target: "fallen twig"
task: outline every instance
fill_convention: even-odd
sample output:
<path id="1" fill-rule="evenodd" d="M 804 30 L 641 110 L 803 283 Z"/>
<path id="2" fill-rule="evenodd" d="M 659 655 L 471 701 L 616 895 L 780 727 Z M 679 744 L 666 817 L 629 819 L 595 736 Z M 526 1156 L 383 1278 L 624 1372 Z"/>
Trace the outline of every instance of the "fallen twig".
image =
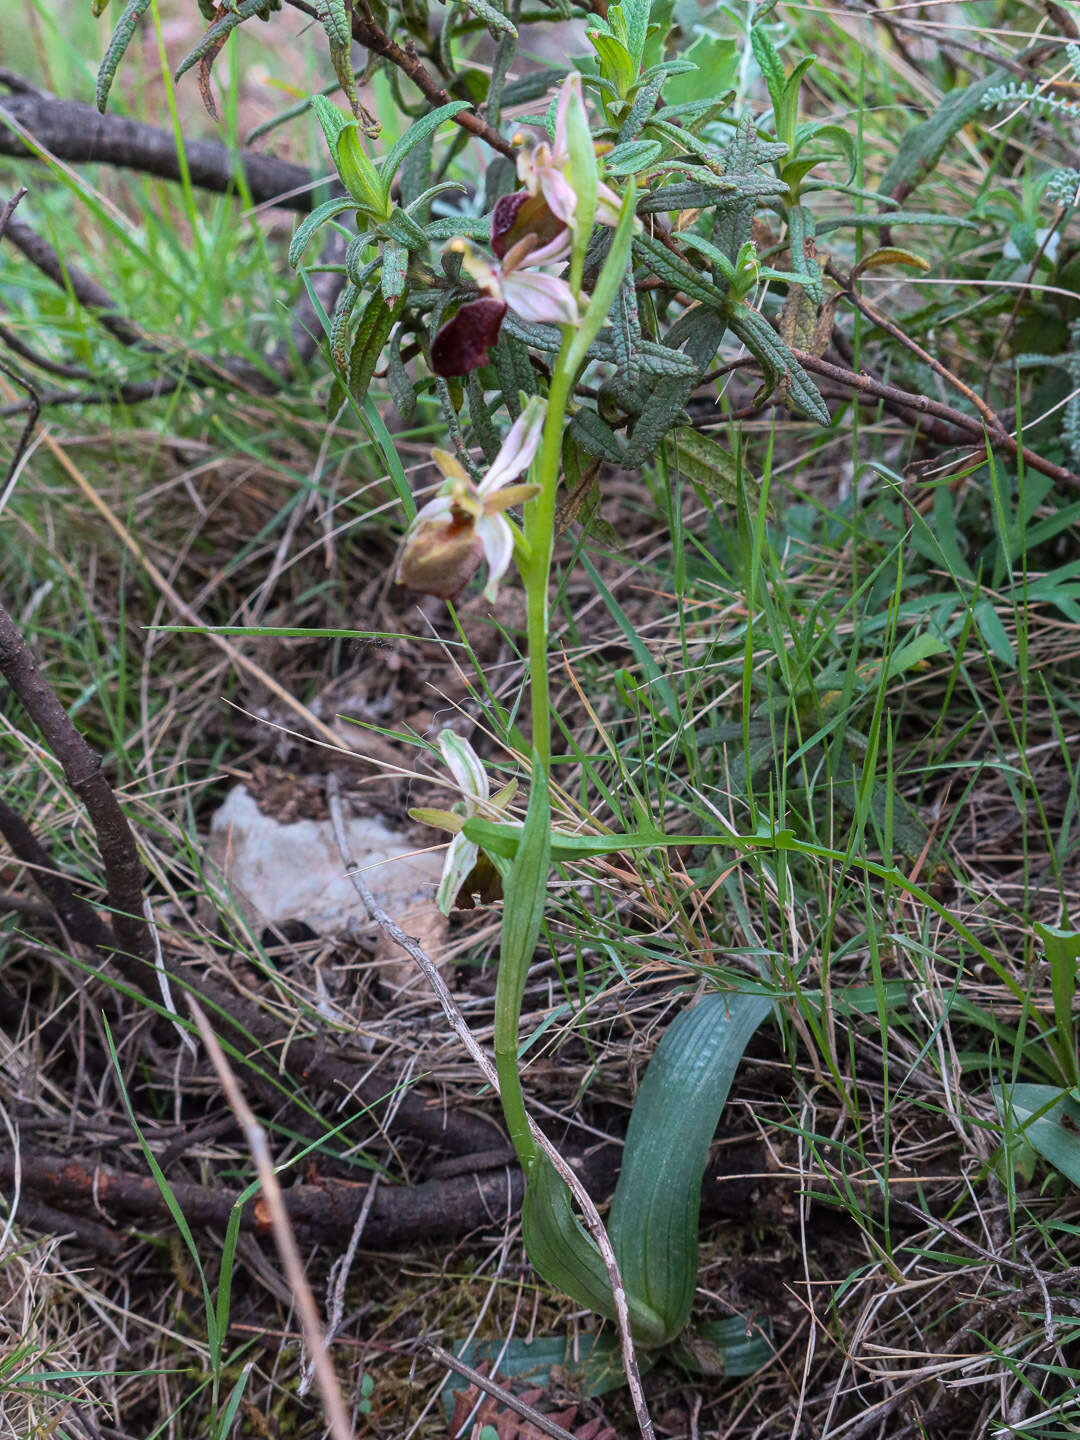
<path id="1" fill-rule="evenodd" d="M 143 870 L 133 832 L 101 768 L 101 757 L 93 751 L 67 714 L 43 676 L 36 659 L 5 609 L 0 603 L 0 672 L 61 765 L 69 785 L 85 806 L 98 841 L 112 918 L 110 951 L 116 956 L 120 971 L 140 989 L 145 989 L 154 965 L 154 949 L 143 909 Z"/>
<path id="2" fill-rule="evenodd" d="M 215 1035 L 199 1005 L 188 995 L 188 1005 L 218 1076 L 227 1100 L 239 1121 L 252 1154 L 262 1189 L 262 1200 L 301 1324 L 332 1440 L 353 1440 L 353 1431 L 347 1415 L 339 1383 L 326 1348 L 322 1326 L 285 1205 L 269 1149 L 266 1133 L 249 1106 Z"/>
<path id="3" fill-rule="evenodd" d="M 572 1433 L 491 1379 L 432 1342 L 425 1342 L 425 1347 L 435 1359 L 482 1391 L 491 1396 L 555 1440 L 576 1440 Z"/>
<path id="4" fill-rule="evenodd" d="M 354 8 L 352 12 L 352 32 L 354 40 L 385 59 L 402 71 L 434 108 L 449 104 L 454 98 L 424 66 L 410 43 L 404 48 L 391 39 L 368 11 Z M 509 158 L 515 158 L 516 152 L 510 142 L 471 109 L 454 115 L 454 123 L 482 140 L 492 149 Z M 305 0 L 288 0 L 291 6 L 312 18 L 318 19 L 318 11 Z"/>
<path id="5" fill-rule="evenodd" d="M 452 1239 L 504 1224 L 506 1215 L 519 1213 L 525 1180 L 517 1164 L 502 1166 L 408 1186 L 381 1182 L 369 1209 L 362 1240 L 364 1250 L 404 1251 L 419 1243 Z M 172 1222 L 169 1209 L 153 1176 L 98 1163 L 84 1157 L 31 1149 L 24 1140 L 21 1155 L 23 1191 L 68 1214 L 93 1213 L 102 1224 L 109 1219 L 118 1227 L 130 1220 L 144 1228 Z M 290 1222 L 315 1238 L 339 1240 L 353 1228 L 370 1192 L 369 1183 L 323 1174 L 316 1181 L 293 1184 L 282 1192 Z M 753 1144 L 742 1148 L 725 1147 L 725 1162 L 735 1173 L 707 1172 L 702 1199 L 702 1212 L 730 1220 L 744 1220 L 754 1214 L 756 1183 L 743 1174 L 759 1172 L 765 1158 Z M 225 1227 L 239 1193 L 221 1185 L 203 1185 L 170 1177 L 170 1184 L 190 1226 L 196 1229 Z M 603 1202 L 613 1193 L 621 1159 L 621 1147 L 609 1144 L 590 1151 L 569 1152 L 568 1161 L 580 1181 Z M 244 1233 L 268 1234 L 268 1213 L 257 1196 L 245 1205 L 239 1226 Z M 15 1160 L 11 1150 L 0 1148 L 0 1186 L 10 1184 Z"/>

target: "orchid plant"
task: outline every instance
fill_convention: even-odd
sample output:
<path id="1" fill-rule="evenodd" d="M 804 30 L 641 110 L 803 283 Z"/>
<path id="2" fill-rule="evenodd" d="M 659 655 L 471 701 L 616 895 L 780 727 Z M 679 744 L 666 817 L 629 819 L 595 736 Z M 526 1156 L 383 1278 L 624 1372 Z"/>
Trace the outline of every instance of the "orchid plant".
<path id="1" fill-rule="evenodd" d="M 553 728 L 548 674 L 549 597 L 560 483 L 593 484 L 604 460 L 627 470 L 690 459 L 699 474 L 729 484 L 739 462 L 687 422 L 685 406 L 705 380 L 725 337 L 732 336 L 763 371 L 762 404 L 771 392 L 825 426 L 831 416 L 792 347 L 812 348 L 833 312 L 815 253 L 813 216 L 801 200 L 810 170 L 846 151 L 834 129 L 797 125 L 799 86 L 809 61 L 787 71 L 765 29 L 771 0 L 757 7 L 752 51 L 772 99 L 772 116 L 729 115 L 730 99 L 688 59 L 668 56 L 675 11 L 661 0 L 615 0 L 586 30 L 594 55 L 510 80 L 520 24 L 494 0 L 474 0 L 445 14 L 434 60 L 425 7 L 320 0 L 317 9 L 352 116 L 323 94 L 310 100 L 338 177 L 294 232 L 289 261 L 299 267 L 326 226 L 347 237 L 340 298 L 327 327 L 335 376 L 328 408 L 351 403 L 366 426 L 374 422 L 368 389 L 379 372 L 403 417 L 434 402 L 454 446 L 431 451 L 442 480 L 419 511 L 400 473 L 398 491 L 410 519 L 394 572 L 402 590 L 454 601 L 483 570 L 483 599 L 493 605 L 516 571 L 524 590 L 530 715 L 529 802 L 524 824 L 509 822 L 512 783 L 494 793 L 483 763 L 463 738 L 444 730 L 437 746 L 459 798 L 454 809 L 415 812 L 451 836 L 437 896 L 444 912 L 505 896 L 495 1008 L 494 1056 L 508 1129 L 528 1179 L 522 1229 L 530 1257 L 544 1276 L 651 1347 L 665 1343 L 685 1325 L 695 1288 L 695 1202 L 712 1127 L 706 1104 L 692 1142 L 663 1123 L 653 1129 L 675 1147 L 632 1169 L 643 1148 L 627 1144 L 627 1166 L 638 1200 L 613 1211 L 629 1310 L 617 1308 L 621 1285 L 573 1214 L 567 1192 L 530 1130 L 519 1070 L 518 1031 L 526 977 L 541 935 L 550 864 L 631 847 L 664 847 L 671 838 L 646 830 L 632 836 L 568 837 L 553 827 L 550 797 Z M 361 106 L 349 47 L 359 38 L 413 121 L 378 155 L 378 124 Z M 713 1100 L 725 1092 L 732 1061 L 763 1013 L 757 998 L 726 1040 L 719 1022 L 691 1040 Z M 664 1283 L 639 1271 L 645 1230 L 668 1202 L 648 1187 L 682 1174 L 681 1225 L 663 1224 L 664 1244 L 677 1250 Z M 215 6 L 199 1 L 211 24 L 180 70 L 198 66 L 206 94 L 214 58 L 233 29 L 277 0 Z M 455 74 L 454 40 L 482 22 L 497 39 L 490 75 Z M 136 20 L 150 0 L 128 0 L 102 67 L 101 104 Z M 455 160 L 470 135 L 500 157 L 466 195 Z M 435 107 L 417 114 L 396 89 L 400 67 Z M 502 131 L 502 112 L 546 97 L 547 110 Z M 665 104 L 665 87 L 678 78 L 683 98 Z M 425 49 L 448 89 L 416 58 Z M 767 206 L 779 230 L 754 223 Z M 480 444 L 484 463 L 474 464 L 470 440 Z M 437 164 L 435 149 L 457 131 Z M 768 313 L 777 286 L 787 296 Z"/>

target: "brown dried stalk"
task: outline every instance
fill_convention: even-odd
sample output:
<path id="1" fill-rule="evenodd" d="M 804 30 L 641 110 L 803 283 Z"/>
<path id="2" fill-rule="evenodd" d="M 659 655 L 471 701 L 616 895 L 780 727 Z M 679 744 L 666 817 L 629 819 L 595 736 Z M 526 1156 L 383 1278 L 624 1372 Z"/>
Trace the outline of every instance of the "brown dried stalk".
<path id="1" fill-rule="evenodd" d="M 353 1429 L 347 1415 L 339 1383 L 327 1350 L 318 1311 L 283 1200 L 270 1152 L 265 1131 L 250 1108 L 215 1035 L 200 1007 L 189 994 L 187 1002 L 218 1076 L 227 1100 L 239 1120 L 255 1163 L 272 1232 L 300 1320 L 332 1440 L 354 1440 Z"/>

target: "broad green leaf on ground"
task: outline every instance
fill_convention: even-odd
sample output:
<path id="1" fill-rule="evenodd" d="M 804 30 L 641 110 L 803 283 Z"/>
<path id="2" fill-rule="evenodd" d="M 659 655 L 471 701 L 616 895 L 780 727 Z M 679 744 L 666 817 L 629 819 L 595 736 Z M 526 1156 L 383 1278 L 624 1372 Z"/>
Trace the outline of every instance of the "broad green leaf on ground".
<path id="1" fill-rule="evenodd" d="M 659 1316 L 668 1342 L 680 1334 L 689 1318 L 697 1282 L 699 1213 L 702 1177 L 716 1127 L 747 1044 L 774 1007 L 772 999 L 764 994 L 713 992 L 679 1015 L 665 1033 L 648 1067 L 630 1118 L 622 1167 L 610 1214 L 609 1229 L 627 1292 Z"/>
<path id="2" fill-rule="evenodd" d="M 1009 1131 L 1014 1144 L 1028 1145 L 1050 1165 L 1080 1188 L 1080 1102 L 1068 1091 L 1055 1086 L 1022 1083 L 1006 1088 L 993 1086 L 995 1102 L 1004 1127 Z"/>

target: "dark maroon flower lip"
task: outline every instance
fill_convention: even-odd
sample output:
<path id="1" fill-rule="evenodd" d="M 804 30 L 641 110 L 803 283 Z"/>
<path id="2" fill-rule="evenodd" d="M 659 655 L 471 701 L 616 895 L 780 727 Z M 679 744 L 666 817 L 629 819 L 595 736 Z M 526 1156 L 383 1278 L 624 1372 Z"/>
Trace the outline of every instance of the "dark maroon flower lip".
<path id="1" fill-rule="evenodd" d="M 500 197 L 492 213 L 490 239 L 491 249 L 501 261 L 512 247 L 530 233 L 535 235 L 538 248 L 547 245 L 565 230 L 565 225 L 550 209 L 542 196 L 532 196 L 525 189 Z"/>
<path id="2" fill-rule="evenodd" d="M 501 260 L 514 242 L 511 237 L 519 210 L 530 198 L 528 191 L 522 190 L 499 197 L 492 213 L 490 241 L 491 247 L 497 257 Z"/>
<path id="3" fill-rule="evenodd" d="M 432 343 L 431 352 L 431 368 L 435 374 L 444 378 L 466 374 L 488 363 L 490 349 L 497 343 L 501 326 L 507 310 L 506 302 L 488 297 L 483 297 L 463 304 L 454 316 L 439 329 Z"/>

